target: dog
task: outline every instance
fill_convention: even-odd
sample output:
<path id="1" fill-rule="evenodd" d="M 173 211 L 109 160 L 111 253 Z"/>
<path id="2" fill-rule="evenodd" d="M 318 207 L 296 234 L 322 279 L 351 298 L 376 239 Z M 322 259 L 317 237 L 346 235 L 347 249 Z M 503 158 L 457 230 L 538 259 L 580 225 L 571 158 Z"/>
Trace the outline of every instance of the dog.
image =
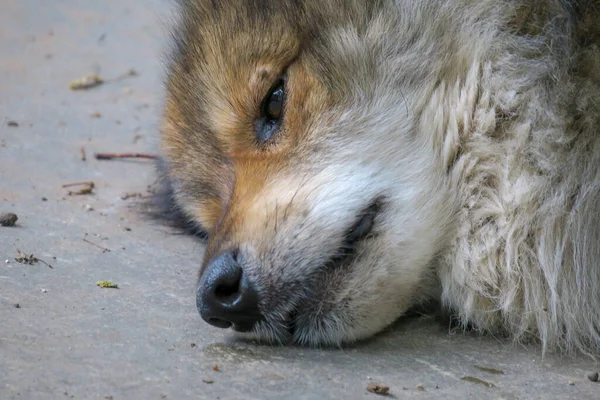
<path id="1" fill-rule="evenodd" d="M 536 341 L 543 349 L 599 355 L 600 346 L 600 23 L 600 2 L 557 0 L 372 0 L 191 0 L 180 1 L 167 64 L 164 113 L 161 131 L 159 171 L 162 214 L 207 241 L 203 261 L 198 265 L 197 308 L 205 322 L 272 343 L 318 346 L 341 346 L 376 335 L 413 308 L 434 301 L 461 326 L 523 342 Z"/>

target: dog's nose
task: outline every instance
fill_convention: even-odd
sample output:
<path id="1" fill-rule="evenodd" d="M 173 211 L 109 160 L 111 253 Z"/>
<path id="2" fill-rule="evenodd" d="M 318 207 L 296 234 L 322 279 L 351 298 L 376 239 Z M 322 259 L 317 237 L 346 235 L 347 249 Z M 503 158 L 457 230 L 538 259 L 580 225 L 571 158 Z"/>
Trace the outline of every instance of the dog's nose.
<path id="1" fill-rule="evenodd" d="M 238 261 L 236 251 L 229 251 L 221 254 L 209 261 L 199 284 L 197 295 L 197 308 L 202 318 L 211 325 L 222 328 L 228 328 L 233 326 L 236 331 L 249 331 L 261 318 L 258 302 L 259 296 Z"/>

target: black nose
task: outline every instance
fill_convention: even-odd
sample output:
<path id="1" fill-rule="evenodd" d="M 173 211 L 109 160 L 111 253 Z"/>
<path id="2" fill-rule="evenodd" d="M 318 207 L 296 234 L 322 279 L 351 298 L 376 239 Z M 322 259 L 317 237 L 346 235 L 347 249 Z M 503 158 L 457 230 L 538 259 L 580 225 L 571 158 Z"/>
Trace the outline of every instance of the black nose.
<path id="1" fill-rule="evenodd" d="M 257 293 L 237 260 L 237 252 L 229 251 L 221 254 L 211 260 L 205 269 L 198 288 L 197 297 L 197 308 L 202 318 L 211 325 L 222 328 L 234 327 L 238 331 L 249 331 L 261 318 L 258 304 L 259 298 Z"/>

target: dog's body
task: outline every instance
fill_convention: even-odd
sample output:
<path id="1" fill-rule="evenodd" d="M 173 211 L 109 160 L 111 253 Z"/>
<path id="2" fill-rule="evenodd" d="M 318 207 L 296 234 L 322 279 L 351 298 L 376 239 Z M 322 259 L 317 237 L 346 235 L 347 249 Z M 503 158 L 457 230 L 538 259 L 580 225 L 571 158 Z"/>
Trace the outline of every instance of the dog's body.
<path id="1" fill-rule="evenodd" d="M 464 323 L 488 332 L 507 334 L 516 339 L 540 338 L 545 348 L 599 354 L 600 338 L 600 6 L 597 1 L 535 0 L 382 0 L 226 1 L 192 0 L 183 3 L 167 83 L 167 100 L 162 139 L 162 168 L 169 210 L 208 235 L 208 245 L 201 269 L 198 306 L 206 320 L 215 321 L 205 293 L 226 268 L 237 268 L 251 291 L 259 316 L 247 328 L 261 338 L 312 344 L 338 344 L 374 335 L 415 305 L 436 298 Z M 226 318 L 226 327 L 239 323 Z"/>

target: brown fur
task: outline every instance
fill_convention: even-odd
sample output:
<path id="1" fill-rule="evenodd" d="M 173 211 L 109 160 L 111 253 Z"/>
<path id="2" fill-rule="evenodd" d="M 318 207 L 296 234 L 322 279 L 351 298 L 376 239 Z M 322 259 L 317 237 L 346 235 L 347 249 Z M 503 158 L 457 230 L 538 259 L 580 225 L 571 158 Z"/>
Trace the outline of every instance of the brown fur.
<path id="1" fill-rule="evenodd" d="M 195 229 L 209 234 L 200 276 L 210 259 L 232 248 L 241 249 L 245 272 L 255 281 L 261 292 L 261 310 L 269 316 L 255 333 L 282 342 L 293 324 L 293 340 L 314 344 L 346 342 L 373 335 L 416 304 L 440 299 L 462 322 L 487 332 L 506 333 L 518 340 L 537 337 L 546 346 L 596 353 L 600 347 L 600 312 L 588 309 L 600 296 L 600 269 L 591 260 L 600 255 L 600 218 L 594 209 L 600 202 L 596 174 L 600 143 L 598 104 L 600 100 L 600 7 L 598 1 L 484 0 L 358 1 L 182 0 L 167 77 L 167 94 L 161 145 L 161 170 L 167 198 L 166 208 Z M 285 115 L 278 133 L 264 143 L 257 139 L 256 124 L 264 98 L 279 77 L 286 75 Z M 338 263 L 348 231 L 369 205 L 380 205 L 373 232 L 352 246 L 352 257 Z"/>

